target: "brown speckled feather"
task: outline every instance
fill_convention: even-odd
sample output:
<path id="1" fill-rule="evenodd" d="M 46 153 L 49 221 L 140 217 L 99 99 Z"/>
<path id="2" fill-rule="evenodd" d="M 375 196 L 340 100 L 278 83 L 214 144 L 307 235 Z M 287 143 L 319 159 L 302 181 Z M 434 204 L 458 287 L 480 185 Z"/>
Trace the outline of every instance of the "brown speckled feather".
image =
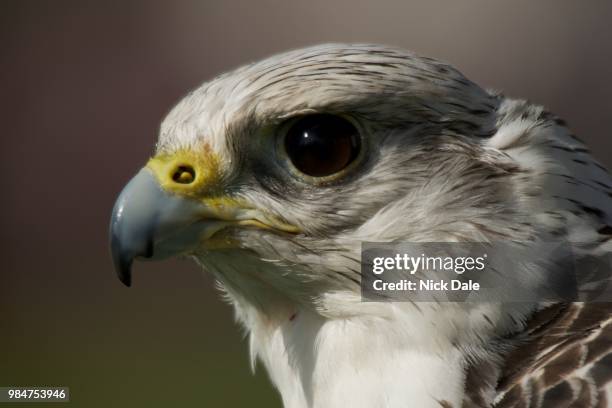
<path id="1" fill-rule="evenodd" d="M 528 323 L 526 330 L 518 336 L 515 346 L 507 353 L 500 373 L 492 366 L 483 368 L 480 364 L 470 368 L 466 388 L 467 392 L 463 407 L 487 407 L 486 398 L 480 393 L 489 388 L 485 385 L 499 375 L 495 408 L 545 408 L 570 407 L 583 408 L 608 407 L 608 394 L 612 378 L 612 303 L 571 303 L 551 305 L 534 314 Z M 473 385 L 473 379 L 479 379 L 481 387 Z"/>

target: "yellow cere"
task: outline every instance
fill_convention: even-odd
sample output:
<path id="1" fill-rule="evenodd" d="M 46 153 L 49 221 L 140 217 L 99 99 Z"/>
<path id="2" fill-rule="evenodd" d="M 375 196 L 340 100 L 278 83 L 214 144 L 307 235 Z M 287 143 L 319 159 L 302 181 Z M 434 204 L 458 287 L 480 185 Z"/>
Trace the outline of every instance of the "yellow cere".
<path id="1" fill-rule="evenodd" d="M 198 197 L 205 191 L 211 191 L 216 187 L 220 177 L 219 159 L 215 154 L 207 150 L 196 152 L 189 150 L 183 150 L 172 154 L 162 154 L 151 158 L 147 164 L 147 167 L 152 170 L 162 188 L 166 191 L 192 197 Z"/>

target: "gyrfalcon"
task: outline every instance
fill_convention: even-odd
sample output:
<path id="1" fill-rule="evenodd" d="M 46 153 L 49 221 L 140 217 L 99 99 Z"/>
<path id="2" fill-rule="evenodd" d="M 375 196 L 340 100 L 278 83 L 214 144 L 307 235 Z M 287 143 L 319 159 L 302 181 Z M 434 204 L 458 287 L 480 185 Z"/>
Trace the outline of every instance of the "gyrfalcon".
<path id="1" fill-rule="evenodd" d="M 450 65 L 392 47 L 362 44 L 327 44 L 284 53 L 221 75 L 186 95 L 163 120 L 153 157 L 127 185 L 114 206 L 110 229 L 112 256 L 121 281 L 130 286 L 132 260 L 188 256 L 214 276 L 248 332 L 252 359 L 262 361 L 287 408 L 374 407 L 611 407 L 612 331 L 610 302 L 486 302 L 467 305 L 454 302 L 365 302 L 361 295 L 361 242 L 536 242 L 554 240 L 583 243 L 587 255 L 609 254 L 612 235 L 612 177 L 560 118 L 536 105 L 478 87 Z M 541 270 L 542 281 L 556 273 L 552 268 Z"/>

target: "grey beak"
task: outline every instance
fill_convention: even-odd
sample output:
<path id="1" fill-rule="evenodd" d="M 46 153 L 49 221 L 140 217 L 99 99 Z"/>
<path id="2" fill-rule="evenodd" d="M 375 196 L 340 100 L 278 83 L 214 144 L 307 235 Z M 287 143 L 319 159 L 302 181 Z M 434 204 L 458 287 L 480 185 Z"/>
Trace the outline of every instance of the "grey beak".
<path id="1" fill-rule="evenodd" d="M 114 267 L 121 282 L 129 287 L 131 283 L 131 270 L 134 259 L 162 259 L 179 254 L 195 246 L 202 230 L 202 225 L 200 221 L 206 212 L 202 205 L 195 201 L 169 194 L 162 189 L 149 169 L 143 168 L 126 186 L 120 194 L 113 208 L 110 226 L 110 245 Z"/>
<path id="2" fill-rule="evenodd" d="M 162 199 L 164 194 L 151 173 L 147 169 L 142 169 L 126 186 L 118 197 L 113 209 L 110 227 L 110 241 L 113 263 L 120 281 L 129 287 L 131 283 L 131 269 L 133 261 L 136 257 L 150 258 L 153 254 L 153 235 L 157 217 L 158 218 L 156 205 L 151 205 Z"/>

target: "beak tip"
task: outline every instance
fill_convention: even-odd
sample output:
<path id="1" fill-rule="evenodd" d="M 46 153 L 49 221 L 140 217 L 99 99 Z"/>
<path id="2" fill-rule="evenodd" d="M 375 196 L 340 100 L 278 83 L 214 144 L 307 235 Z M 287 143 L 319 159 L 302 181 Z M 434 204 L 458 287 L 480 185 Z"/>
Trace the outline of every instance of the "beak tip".
<path id="1" fill-rule="evenodd" d="M 120 276 L 120 280 L 127 288 L 131 287 L 131 277 L 127 276 L 128 277 L 122 278 Z"/>
<path id="2" fill-rule="evenodd" d="M 121 282 L 127 287 L 130 287 L 132 279 L 131 274 L 132 261 L 131 257 L 123 257 L 115 257 L 114 261 L 114 265 L 117 276 Z"/>

